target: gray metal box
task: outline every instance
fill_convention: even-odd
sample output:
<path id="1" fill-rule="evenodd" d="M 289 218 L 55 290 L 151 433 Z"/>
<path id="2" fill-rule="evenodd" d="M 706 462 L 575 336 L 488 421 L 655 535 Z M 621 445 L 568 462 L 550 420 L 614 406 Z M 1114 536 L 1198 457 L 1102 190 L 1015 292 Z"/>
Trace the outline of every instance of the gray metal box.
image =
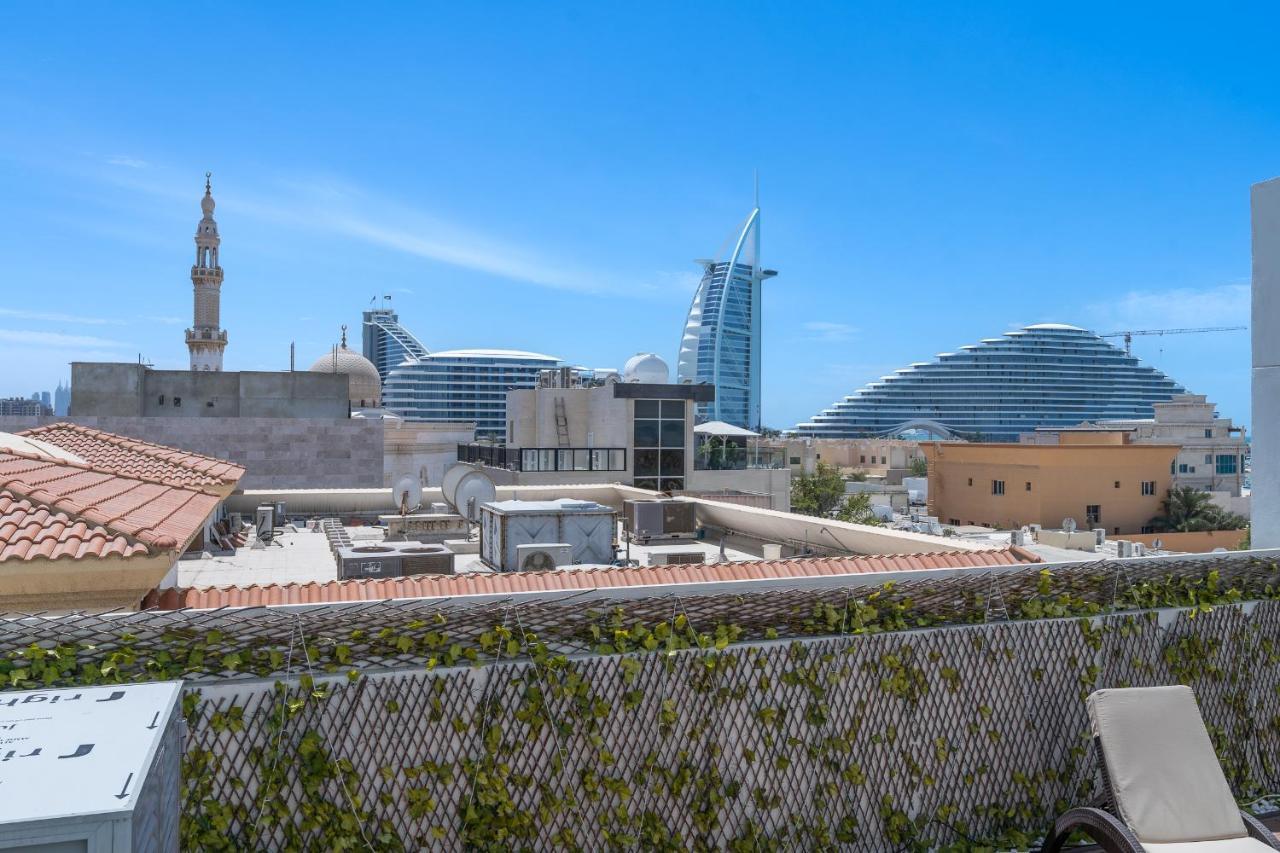
<path id="1" fill-rule="evenodd" d="M 697 535 L 696 504 L 690 501 L 670 500 L 626 500 L 624 504 L 624 515 L 628 532 L 632 541 L 645 542 L 652 540 L 692 538 Z"/>
<path id="2" fill-rule="evenodd" d="M 572 546 L 572 564 L 610 565 L 615 558 L 616 513 L 612 508 L 594 502 L 560 499 L 549 501 L 500 501 L 482 504 L 480 512 L 480 557 L 485 564 L 499 571 L 518 571 L 522 568 L 517 547 L 528 544 L 567 544 Z"/>
<path id="3" fill-rule="evenodd" d="M 0 821 L 0 850 L 97 853 L 178 851 L 181 783 L 180 769 L 185 727 L 181 712 L 181 681 L 67 689 L 0 692 Z"/>

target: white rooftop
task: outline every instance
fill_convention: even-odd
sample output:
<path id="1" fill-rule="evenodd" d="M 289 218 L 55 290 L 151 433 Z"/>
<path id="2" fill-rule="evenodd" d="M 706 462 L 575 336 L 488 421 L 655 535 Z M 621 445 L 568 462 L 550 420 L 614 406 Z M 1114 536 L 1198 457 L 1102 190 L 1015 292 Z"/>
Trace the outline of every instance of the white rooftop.
<path id="1" fill-rule="evenodd" d="M 709 435 L 729 437 L 759 437 L 759 433 L 721 421 L 711 421 L 695 426 L 694 433 L 701 435 Z"/>
<path id="2" fill-rule="evenodd" d="M 557 357 L 543 354 L 517 350 L 476 348 L 478 349 L 459 349 L 434 352 L 420 360 L 426 361 L 447 358 L 467 358 L 478 357 L 535 359 L 558 362 L 562 360 Z"/>

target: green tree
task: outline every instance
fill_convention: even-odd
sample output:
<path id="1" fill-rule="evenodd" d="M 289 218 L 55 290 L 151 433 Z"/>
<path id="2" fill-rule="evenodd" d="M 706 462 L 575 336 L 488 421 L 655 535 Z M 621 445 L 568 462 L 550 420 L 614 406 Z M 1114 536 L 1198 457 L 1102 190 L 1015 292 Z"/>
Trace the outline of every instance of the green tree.
<path id="1" fill-rule="evenodd" d="M 883 522 L 873 511 L 869 493 L 858 493 L 847 496 L 843 504 L 836 512 L 836 518 L 841 521 L 874 526 L 882 526 Z"/>
<path id="2" fill-rule="evenodd" d="M 909 465 L 910 472 L 913 477 L 926 477 L 928 469 L 927 466 L 927 460 L 922 456 L 916 456 L 911 459 Z"/>
<path id="3" fill-rule="evenodd" d="M 1224 510 L 1213 503 L 1209 494 L 1191 487 L 1171 488 L 1162 502 L 1162 513 L 1151 520 L 1150 525 L 1160 532 L 1189 532 L 1244 529 L 1248 523 L 1242 516 Z"/>
<path id="4" fill-rule="evenodd" d="M 802 474 L 793 480 L 792 485 L 791 504 L 793 512 L 815 516 L 829 517 L 834 510 L 840 506 L 845 494 L 844 480 L 836 469 L 827 463 L 819 462 L 814 474 Z"/>

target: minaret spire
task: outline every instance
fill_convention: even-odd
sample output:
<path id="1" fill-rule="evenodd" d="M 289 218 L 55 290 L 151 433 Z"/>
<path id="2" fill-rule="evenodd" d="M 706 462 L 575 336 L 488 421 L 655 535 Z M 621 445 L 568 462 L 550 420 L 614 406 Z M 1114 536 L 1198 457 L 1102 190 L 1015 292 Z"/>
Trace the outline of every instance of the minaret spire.
<path id="1" fill-rule="evenodd" d="M 202 217 L 197 226 L 195 237 L 196 249 L 195 263 L 191 268 L 194 302 L 192 327 L 186 330 L 186 341 L 190 355 L 190 369 L 194 371 L 222 371 L 223 352 L 227 342 L 226 332 L 220 326 L 220 290 L 223 274 L 219 261 L 220 237 L 213 215 L 216 204 L 211 193 L 211 172 L 206 171 L 205 195 L 201 200 Z"/>

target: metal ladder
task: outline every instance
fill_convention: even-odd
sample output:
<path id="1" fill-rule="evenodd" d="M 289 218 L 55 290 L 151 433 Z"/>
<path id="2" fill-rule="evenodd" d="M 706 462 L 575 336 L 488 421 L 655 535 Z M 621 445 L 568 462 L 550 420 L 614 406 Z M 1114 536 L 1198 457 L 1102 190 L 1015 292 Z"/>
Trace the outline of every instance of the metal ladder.
<path id="1" fill-rule="evenodd" d="M 555 399 L 555 415 L 559 447 L 568 447 L 570 443 L 567 418 L 564 399 L 558 395 Z"/>

